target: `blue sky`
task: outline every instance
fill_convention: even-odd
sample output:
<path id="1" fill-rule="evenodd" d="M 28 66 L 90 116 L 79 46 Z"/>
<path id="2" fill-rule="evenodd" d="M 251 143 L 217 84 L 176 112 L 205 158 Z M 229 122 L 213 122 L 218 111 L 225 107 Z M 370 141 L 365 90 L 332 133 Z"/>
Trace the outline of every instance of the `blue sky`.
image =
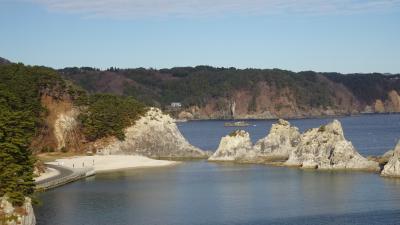
<path id="1" fill-rule="evenodd" d="M 58 68 L 69 66 L 90 66 L 100 68 L 114 66 L 122 68 L 143 67 L 163 68 L 177 66 L 211 65 L 216 66 L 246 68 L 278 68 L 296 71 L 311 70 L 327 72 L 331 71 L 347 73 L 360 72 L 381 72 L 400 73 L 400 0 L 302 0 L 137 0 L 0 0 L 0 56 L 14 61 L 32 65 L 43 65 Z"/>

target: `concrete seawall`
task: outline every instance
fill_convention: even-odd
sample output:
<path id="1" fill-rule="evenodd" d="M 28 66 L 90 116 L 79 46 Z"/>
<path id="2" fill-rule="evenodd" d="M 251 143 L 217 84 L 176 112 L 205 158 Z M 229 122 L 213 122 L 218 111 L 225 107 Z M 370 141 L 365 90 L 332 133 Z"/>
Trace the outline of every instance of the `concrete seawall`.
<path id="1" fill-rule="evenodd" d="M 51 177 L 47 179 L 40 181 L 36 183 L 36 190 L 41 191 L 43 191 L 61 186 L 71 182 L 91 176 L 95 175 L 95 170 L 91 167 L 87 168 L 71 169 L 66 167 L 55 165 L 47 164 L 46 166 L 57 170 L 61 173 L 55 177 Z"/>

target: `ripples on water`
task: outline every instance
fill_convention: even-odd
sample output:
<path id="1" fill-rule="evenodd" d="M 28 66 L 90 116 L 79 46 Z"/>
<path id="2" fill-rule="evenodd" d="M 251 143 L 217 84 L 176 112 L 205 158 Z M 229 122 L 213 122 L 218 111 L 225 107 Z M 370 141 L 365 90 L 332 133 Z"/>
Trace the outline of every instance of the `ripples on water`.
<path id="1" fill-rule="evenodd" d="M 175 167 L 115 172 L 102 174 L 43 193 L 38 196 L 44 205 L 34 208 L 40 225 L 125 225 L 129 224 L 146 225 L 244 225 L 275 224 L 279 225 L 296 224 L 400 224 L 400 179 L 385 179 L 374 173 L 354 172 L 325 172 L 256 165 L 219 164 L 202 161 L 184 163 Z M 341 118 L 346 135 L 364 155 L 377 155 L 393 147 L 400 134 L 399 124 L 400 115 L 385 115 Z M 216 149 L 220 137 L 230 132 L 233 128 L 223 128 L 223 121 L 197 121 L 180 124 L 180 128 L 188 139 L 196 145 L 205 149 Z M 265 136 L 273 121 L 251 121 L 257 126 L 248 128 L 254 141 Z M 296 120 L 290 121 L 302 130 L 318 126 L 332 119 L 314 119 L 312 120 Z"/>

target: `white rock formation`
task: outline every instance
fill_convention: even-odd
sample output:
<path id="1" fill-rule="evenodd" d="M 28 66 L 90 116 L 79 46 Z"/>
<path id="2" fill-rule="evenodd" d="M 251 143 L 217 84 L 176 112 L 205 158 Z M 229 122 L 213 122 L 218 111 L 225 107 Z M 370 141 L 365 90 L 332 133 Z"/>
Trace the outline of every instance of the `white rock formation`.
<path id="1" fill-rule="evenodd" d="M 208 158 L 208 154 L 205 152 L 189 144 L 180 132 L 173 119 L 169 115 L 163 114 L 158 108 L 150 108 L 148 112 L 138 120 L 137 120 L 133 126 L 128 127 L 125 131 L 125 140 L 123 141 L 115 140 L 104 147 L 97 148 L 97 154 L 119 154 L 134 155 L 134 154 L 147 156 L 153 158 Z"/>
<path id="2" fill-rule="evenodd" d="M 54 124 L 54 134 L 57 140 L 57 150 L 60 150 L 66 147 L 67 144 L 74 144 L 79 138 L 76 136 L 78 135 L 76 130 L 78 125 L 77 119 L 76 119 L 79 113 L 77 109 L 72 109 L 72 110 L 59 114 Z"/>
<path id="3" fill-rule="evenodd" d="M 272 125 L 269 134 L 265 138 L 258 140 L 254 146 L 254 151 L 261 157 L 272 160 L 280 159 L 284 159 L 284 160 L 288 159 L 290 153 L 295 150 L 297 146 L 300 141 L 300 134 L 297 127 L 291 126 L 289 122 L 279 118 L 278 123 Z"/>
<path id="4" fill-rule="evenodd" d="M 13 206 L 12 205 L 7 199 L 6 197 L 2 197 L 1 199 L 0 197 L 0 224 L 3 225 L 35 225 L 36 221 L 31 202 L 31 198 L 26 198 L 25 202 L 17 211 L 17 208 Z"/>
<path id="5" fill-rule="evenodd" d="M 392 157 L 394 154 L 394 150 L 390 150 L 386 152 L 382 155 L 383 156 L 377 157 L 377 161 L 381 164 L 385 164 L 386 165 Z"/>
<path id="6" fill-rule="evenodd" d="M 235 131 L 221 139 L 219 146 L 215 153 L 207 160 L 211 161 L 251 161 L 255 159 L 256 153 L 252 149 L 252 143 L 248 132 L 241 130 L 237 130 L 239 131 Z"/>
<path id="7" fill-rule="evenodd" d="M 395 177 L 400 177 L 400 141 L 399 141 L 396 146 L 390 158 L 389 159 L 388 163 L 384 166 L 384 168 L 381 173 L 382 176 Z M 389 153 L 388 153 L 386 154 L 391 154 Z"/>
<path id="8" fill-rule="evenodd" d="M 310 129 L 301 135 L 301 140 L 296 150 L 292 151 L 287 162 L 284 164 L 290 166 L 300 166 L 304 168 L 333 169 L 349 169 L 372 170 L 380 170 L 377 162 L 370 161 L 359 154 L 353 146 L 351 142 L 346 140 L 344 136 L 342 126 L 338 120 L 334 120 L 333 122 L 319 128 Z"/>

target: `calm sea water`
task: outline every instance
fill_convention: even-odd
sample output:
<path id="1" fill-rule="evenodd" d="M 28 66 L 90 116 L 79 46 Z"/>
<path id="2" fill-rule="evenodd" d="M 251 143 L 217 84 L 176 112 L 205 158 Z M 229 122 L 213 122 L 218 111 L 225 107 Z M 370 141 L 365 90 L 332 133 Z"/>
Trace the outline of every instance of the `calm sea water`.
<path id="1" fill-rule="evenodd" d="M 43 193 L 38 196 L 43 205 L 34 207 L 39 225 L 127 225 L 131 224 L 144 225 L 213 225 L 304 224 L 400 224 L 400 179 L 385 179 L 374 173 L 352 172 L 324 172 L 257 165 L 216 164 L 203 161 L 195 161 L 168 168 L 123 171 L 102 174 Z M 368 116 L 340 118 L 344 126 L 345 134 L 364 155 L 377 155 L 393 147 L 400 134 L 400 115 L 372 115 Z M 206 149 L 216 149 L 220 137 L 229 133 L 232 129 L 223 127 L 224 121 L 198 121 L 179 124 L 180 129 L 193 144 Z M 266 135 L 273 121 L 250 121 L 257 126 L 246 128 L 251 134 L 254 141 Z M 291 120 L 302 130 L 324 124 L 331 119 Z"/>
<path id="2" fill-rule="evenodd" d="M 392 149 L 400 138 L 400 114 L 396 114 L 378 115 L 368 115 L 348 117 L 341 117 L 337 118 L 342 124 L 344 131 L 345 137 L 350 140 L 360 153 L 364 155 L 380 155 L 388 150 Z M 249 132 L 254 143 L 261 138 L 263 138 L 268 134 L 272 124 L 277 120 L 249 120 L 252 126 L 240 128 L 234 127 L 224 127 L 225 121 L 219 121 L 193 121 L 178 124 L 179 128 L 186 138 L 194 145 L 206 150 L 216 150 L 218 146 L 220 139 L 224 136 L 237 129 L 243 129 Z M 289 122 L 299 128 L 301 133 L 308 129 L 318 127 L 330 122 L 335 118 L 324 118 L 322 119 L 303 119 L 289 120 Z"/>

